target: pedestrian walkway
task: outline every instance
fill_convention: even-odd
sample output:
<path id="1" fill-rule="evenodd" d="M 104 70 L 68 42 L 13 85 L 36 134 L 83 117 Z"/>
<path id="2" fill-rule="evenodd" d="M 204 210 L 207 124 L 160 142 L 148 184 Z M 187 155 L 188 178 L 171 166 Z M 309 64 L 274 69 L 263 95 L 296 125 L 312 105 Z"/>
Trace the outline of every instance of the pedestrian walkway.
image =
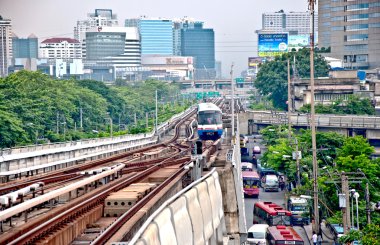
<path id="1" fill-rule="evenodd" d="M 335 244 L 334 241 L 333 236 L 334 238 L 333 233 L 332 235 L 330 231 L 327 226 L 326 228 L 326 224 L 324 221 L 321 223 L 321 227 L 323 235 L 323 239 L 322 243 L 325 244 Z M 312 224 L 308 224 L 310 225 L 304 225 L 304 228 L 307 234 L 308 238 L 310 242 L 309 244 L 313 244 L 311 242 L 313 233 L 312 230 Z"/>

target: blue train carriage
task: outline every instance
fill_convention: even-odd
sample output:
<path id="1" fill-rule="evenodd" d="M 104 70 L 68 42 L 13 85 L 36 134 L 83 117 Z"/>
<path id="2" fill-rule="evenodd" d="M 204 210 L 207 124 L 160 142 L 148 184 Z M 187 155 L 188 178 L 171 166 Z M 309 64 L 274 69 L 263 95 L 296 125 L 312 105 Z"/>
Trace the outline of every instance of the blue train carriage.
<path id="1" fill-rule="evenodd" d="M 200 103 L 198 106 L 197 118 L 198 122 L 198 135 L 201 140 L 216 140 L 221 137 L 223 133 L 222 116 L 222 112 L 219 107 L 212 103 Z"/>

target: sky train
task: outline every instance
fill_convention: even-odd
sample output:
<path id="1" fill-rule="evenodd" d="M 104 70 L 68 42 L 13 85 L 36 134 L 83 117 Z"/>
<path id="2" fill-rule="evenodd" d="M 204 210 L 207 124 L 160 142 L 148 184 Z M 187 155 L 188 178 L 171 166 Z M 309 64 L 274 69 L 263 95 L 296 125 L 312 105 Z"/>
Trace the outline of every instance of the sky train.
<path id="1" fill-rule="evenodd" d="M 198 135 L 201 140 L 216 140 L 220 138 L 223 133 L 222 118 L 222 112 L 219 107 L 212 103 L 200 103 L 198 106 L 197 116 L 198 124 L 198 130 L 197 128 Z"/>

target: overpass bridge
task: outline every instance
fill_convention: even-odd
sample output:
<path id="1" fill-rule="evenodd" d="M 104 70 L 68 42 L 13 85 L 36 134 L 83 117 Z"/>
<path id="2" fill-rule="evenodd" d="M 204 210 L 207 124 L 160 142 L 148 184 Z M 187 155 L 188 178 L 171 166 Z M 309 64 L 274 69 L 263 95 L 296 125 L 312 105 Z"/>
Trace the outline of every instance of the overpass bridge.
<path id="1" fill-rule="evenodd" d="M 217 90 L 225 90 L 223 89 L 230 90 L 231 88 L 231 79 L 210 79 L 206 80 L 181 80 L 176 83 L 180 83 L 180 88 L 182 89 L 195 88 L 212 89 Z M 243 80 L 244 81 L 235 82 L 235 87 L 238 88 L 251 88 L 255 87 L 253 81 Z"/>
<path id="2" fill-rule="evenodd" d="M 316 126 L 318 131 L 333 131 L 348 136 L 361 135 L 369 140 L 370 144 L 374 146 L 380 146 L 380 117 L 374 116 L 339 115 L 323 114 L 316 114 L 315 118 Z M 249 134 L 256 133 L 261 129 L 269 125 L 273 125 L 288 124 L 288 115 L 286 112 L 266 111 L 247 111 L 239 114 L 239 129 L 242 134 Z M 302 128 L 308 128 L 310 125 L 310 114 L 291 113 L 290 120 L 291 126 L 297 129 Z"/>

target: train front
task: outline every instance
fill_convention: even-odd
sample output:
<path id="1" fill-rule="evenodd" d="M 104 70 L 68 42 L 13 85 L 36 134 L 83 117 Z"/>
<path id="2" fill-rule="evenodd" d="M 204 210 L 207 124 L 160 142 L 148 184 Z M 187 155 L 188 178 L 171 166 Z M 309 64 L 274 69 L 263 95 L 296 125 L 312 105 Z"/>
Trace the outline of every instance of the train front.
<path id="1" fill-rule="evenodd" d="M 219 139 L 222 135 L 223 133 L 222 118 L 222 113 L 221 111 L 218 107 L 214 106 L 217 107 L 213 109 L 209 108 L 209 109 L 200 107 L 198 111 L 198 135 L 201 140 L 215 140 Z"/>

